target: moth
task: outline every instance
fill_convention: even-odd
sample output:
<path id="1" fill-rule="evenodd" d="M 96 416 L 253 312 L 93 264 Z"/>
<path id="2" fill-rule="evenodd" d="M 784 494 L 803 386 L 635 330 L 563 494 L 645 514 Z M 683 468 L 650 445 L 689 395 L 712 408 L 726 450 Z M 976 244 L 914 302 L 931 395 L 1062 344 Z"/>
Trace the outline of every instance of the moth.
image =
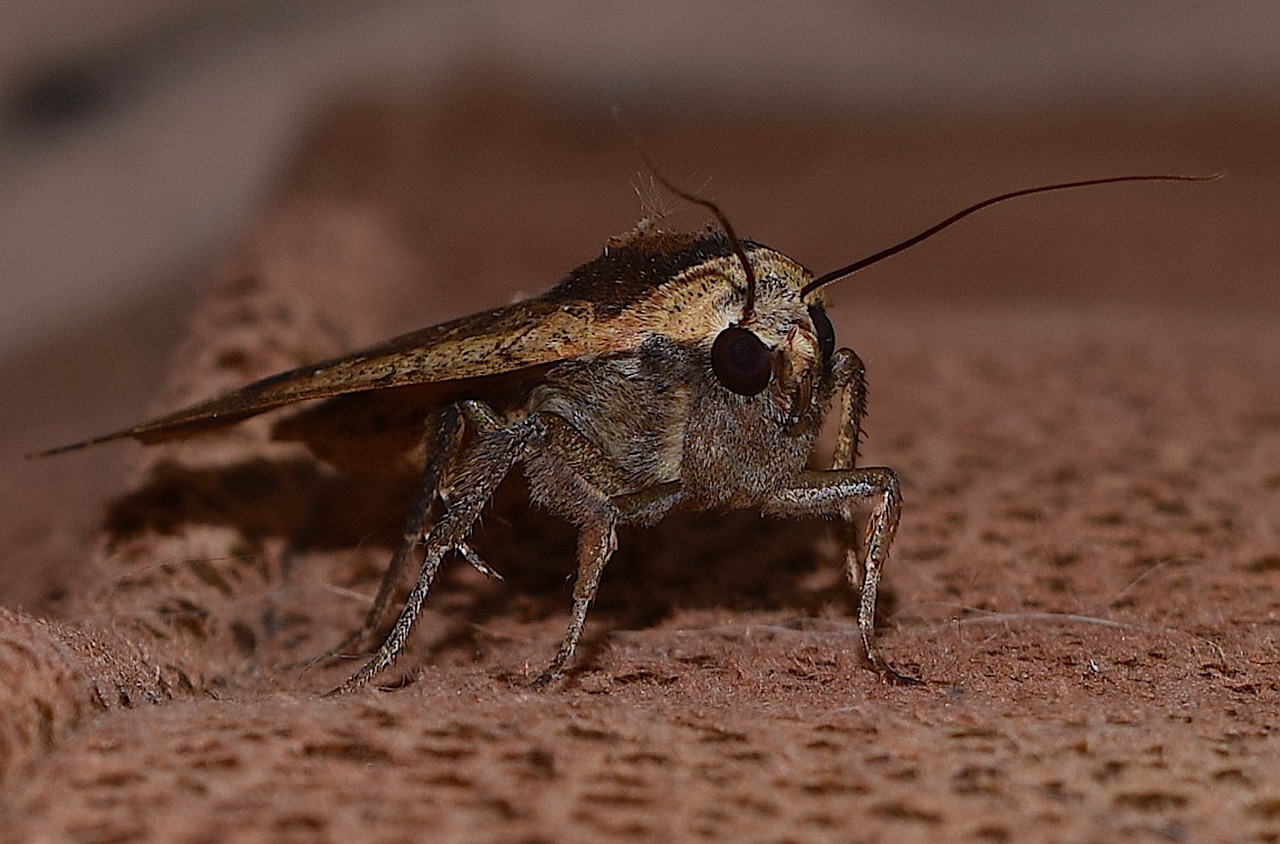
<path id="1" fill-rule="evenodd" d="M 420 438 L 426 454 L 416 497 L 399 543 L 363 624 L 333 651 L 369 645 L 395 616 L 375 652 L 336 692 L 353 692 L 390 666 L 404 647 L 445 558 L 456 554 L 486 574 L 495 573 L 468 544 L 471 531 L 505 476 L 519 466 L 527 477 L 531 502 L 577 527 L 576 576 L 568 625 L 556 653 L 534 684 L 557 680 L 575 651 L 621 524 L 652 525 L 673 511 L 749 508 L 774 517 L 835 519 L 843 547 L 843 570 L 858 599 L 857 624 L 867 663 L 892 682 L 915 682 L 884 659 L 876 643 L 877 591 L 903 509 L 899 480 L 892 468 L 856 465 L 867 396 L 864 364 L 850 348 L 838 348 L 823 289 L 936 233 L 982 208 L 1029 194 L 1124 181 L 1191 180 L 1191 176 L 1123 176 L 1047 185 L 1006 193 L 974 204 L 900 243 L 819 277 L 779 251 L 738 237 L 718 206 L 658 178 L 673 193 L 712 212 L 719 226 L 691 234 L 646 226 L 609 241 L 600 256 L 574 270 L 546 294 L 401 336 L 342 357 L 288 371 L 124 430 L 43 452 L 48 455 L 129 437 L 146 444 L 200 432 L 298 402 L 431 384 L 450 384 L 452 399 L 429 408 Z M 819 429 L 832 407 L 839 417 L 830 469 L 808 468 Z M 511 394 L 512 379 L 532 373 L 534 383 Z M 396 614 L 396 598 L 417 567 L 411 588 Z"/>

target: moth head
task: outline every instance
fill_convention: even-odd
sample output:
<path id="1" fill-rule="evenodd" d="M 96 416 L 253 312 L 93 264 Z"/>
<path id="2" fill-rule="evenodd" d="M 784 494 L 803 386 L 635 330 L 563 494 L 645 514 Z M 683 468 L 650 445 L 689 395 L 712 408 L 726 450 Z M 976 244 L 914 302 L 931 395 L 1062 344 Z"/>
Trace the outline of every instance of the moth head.
<path id="1" fill-rule="evenodd" d="M 811 305 L 803 305 L 803 287 L 813 279 L 808 270 L 776 252 L 740 240 L 728 218 L 714 201 L 686 192 L 668 180 L 649 162 L 654 178 L 675 195 L 712 212 L 727 239 L 739 272 L 734 274 L 727 265 L 718 268 L 740 294 L 732 299 L 730 320 L 713 338 L 710 350 L 710 368 L 716 380 L 726 391 L 751 398 L 776 385 L 772 399 L 793 423 L 809 410 L 816 376 L 829 362 L 835 346 L 834 331 L 818 296 Z M 762 274 L 766 290 L 761 291 Z"/>
<path id="2" fill-rule="evenodd" d="M 799 292 L 813 277 L 803 266 L 772 250 L 749 242 L 744 250 L 746 261 L 734 255 L 717 259 L 707 269 L 722 277 L 721 288 L 725 292 L 709 323 L 709 369 L 716 384 L 727 392 L 749 398 L 765 394 L 780 414 L 793 423 L 799 420 L 810 408 L 818 379 L 829 364 L 835 348 L 835 335 L 819 295 L 806 304 Z M 749 318 L 744 317 L 748 295 L 752 306 Z"/>

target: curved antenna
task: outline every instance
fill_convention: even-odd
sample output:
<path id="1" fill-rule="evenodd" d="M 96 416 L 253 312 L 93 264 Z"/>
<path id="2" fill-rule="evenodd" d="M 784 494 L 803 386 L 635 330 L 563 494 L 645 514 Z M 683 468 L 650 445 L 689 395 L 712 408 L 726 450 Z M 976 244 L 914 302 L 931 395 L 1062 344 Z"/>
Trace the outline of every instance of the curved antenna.
<path id="1" fill-rule="evenodd" d="M 680 198 L 709 210 L 715 217 L 731 243 L 734 252 L 743 267 L 746 281 L 746 294 L 740 326 L 754 319 L 756 293 L 756 278 L 745 251 L 732 226 L 727 217 L 715 202 L 688 192 L 678 187 L 663 175 L 643 148 L 639 148 L 639 152 L 653 176 L 664 188 Z"/>
<path id="2" fill-rule="evenodd" d="M 896 244 L 836 270 L 827 273 L 804 286 L 800 293 L 802 298 L 827 285 L 905 250 L 936 234 L 964 218 L 984 208 L 1016 198 L 1032 194 L 1122 182 L 1149 181 L 1208 181 L 1220 178 L 1221 173 L 1207 176 L 1175 175 L 1136 175 L 1100 178 L 1039 186 L 1006 193 L 981 201 L 958 212 L 925 230 Z"/>

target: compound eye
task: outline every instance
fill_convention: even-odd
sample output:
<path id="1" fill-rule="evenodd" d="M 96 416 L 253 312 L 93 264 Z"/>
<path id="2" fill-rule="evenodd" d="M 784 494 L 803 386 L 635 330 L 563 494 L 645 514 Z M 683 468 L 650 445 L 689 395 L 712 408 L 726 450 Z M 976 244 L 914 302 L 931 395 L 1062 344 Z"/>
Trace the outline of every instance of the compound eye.
<path id="1" fill-rule="evenodd" d="M 818 306 L 810 305 L 807 309 L 814 327 L 823 363 L 829 363 L 835 350 L 836 340 L 833 326 L 824 309 Z"/>
<path id="2" fill-rule="evenodd" d="M 773 357 L 769 348 L 751 331 L 731 325 L 719 334 L 713 344 L 711 352 L 711 364 L 714 373 L 723 386 L 735 393 L 746 396 L 755 396 L 766 388 L 772 376 Z"/>

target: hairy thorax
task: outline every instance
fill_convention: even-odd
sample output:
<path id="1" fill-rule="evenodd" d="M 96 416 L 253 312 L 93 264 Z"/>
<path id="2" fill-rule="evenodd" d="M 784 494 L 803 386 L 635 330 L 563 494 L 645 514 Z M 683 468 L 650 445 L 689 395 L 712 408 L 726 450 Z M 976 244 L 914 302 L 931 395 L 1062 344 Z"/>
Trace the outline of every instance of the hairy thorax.
<path id="1" fill-rule="evenodd" d="M 579 454 L 582 465 L 574 467 L 603 487 L 601 491 L 610 496 L 632 493 L 679 479 L 683 455 L 683 429 L 688 407 L 688 387 L 679 379 L 672 376 L 655 356 L 642 353 L 585 362 L 573 362 L 556 368 L 530 395 L 529 410 L 560 416 L 600 450 L 600 454 Z M 613 465 L 607 475 L 593 462 L 604 455 Z"/>

